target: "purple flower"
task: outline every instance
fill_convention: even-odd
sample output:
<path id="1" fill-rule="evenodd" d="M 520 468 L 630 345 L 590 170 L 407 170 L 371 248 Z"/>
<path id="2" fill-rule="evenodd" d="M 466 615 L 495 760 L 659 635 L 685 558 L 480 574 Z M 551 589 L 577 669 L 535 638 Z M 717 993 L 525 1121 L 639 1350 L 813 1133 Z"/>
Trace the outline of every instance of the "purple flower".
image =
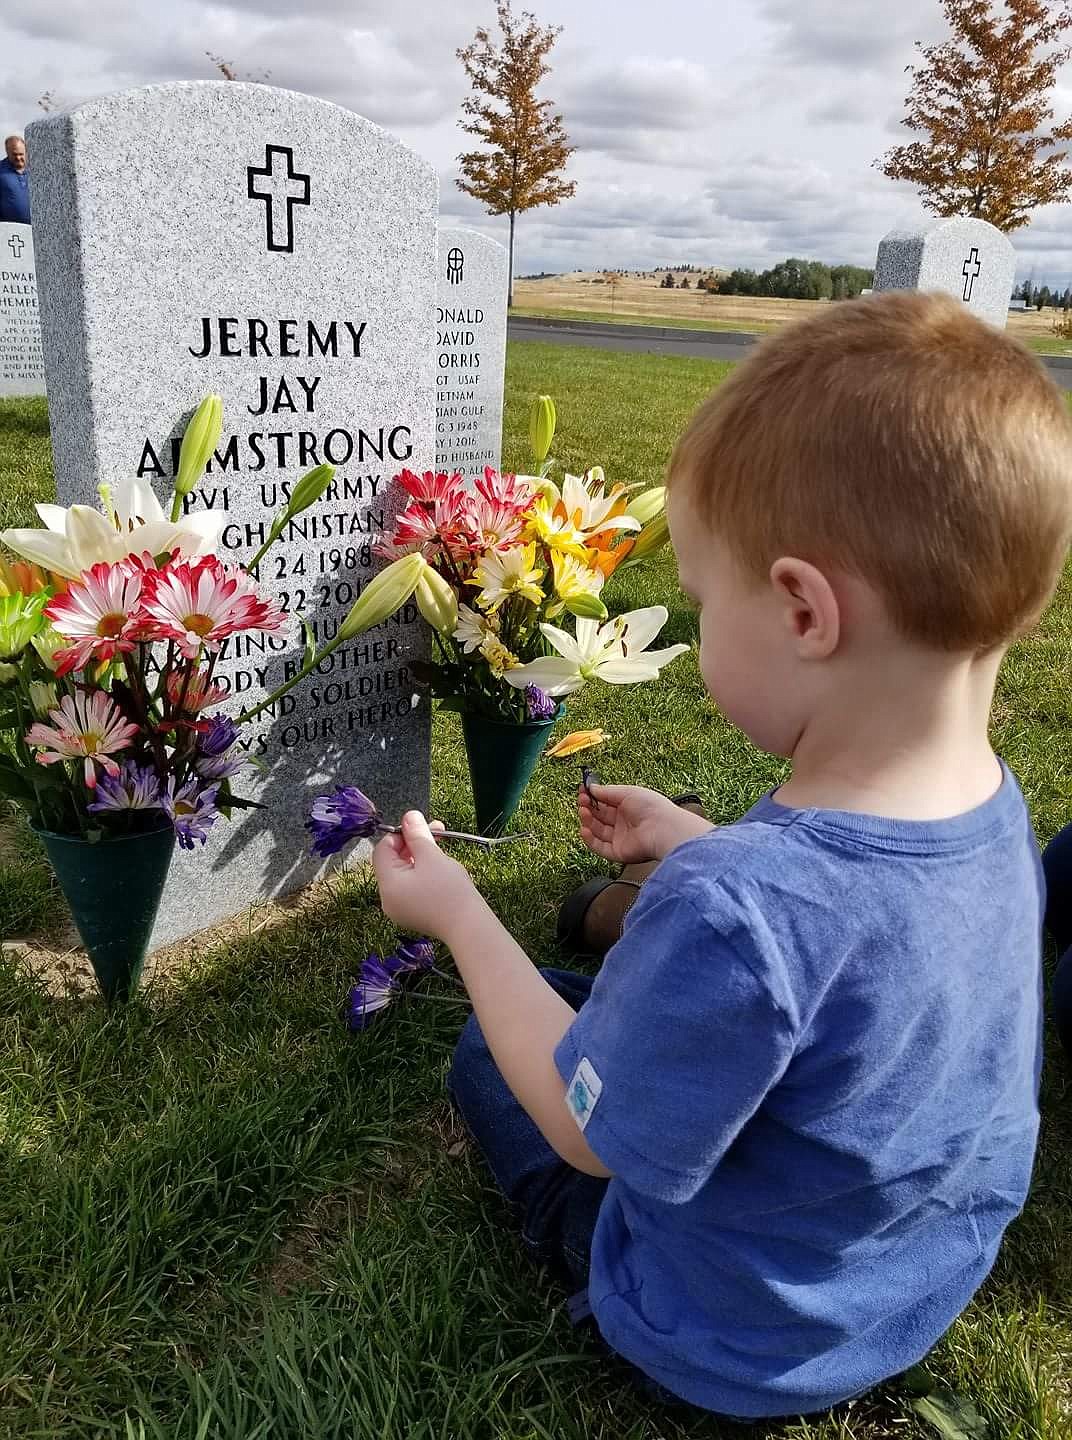
<path id="1" fill-rule="evenodd" d="M 128 759 L 121 766 L 118 774 L 112 775 L 105 773 L 98 778 L 94 801 L 86 807 L 90 813 L 116 812 L 160 808 L 161 802 L 159 780 L 151 767 L 143 767 Z"/>
<path id="2" fill-rule="evenodd" d="M 239 733 L 238 727 L 230 717 L 223 715 L 215 715 L 208 720 L 208 729 L 199 736 L 194 762 L 194 770 L 201 779 L 208 781 L 219 781 L 234 775 L 247 763 L 244 758 L 234 753 L 232 748 Z"/>
<path id="3" fill-rule="evenodd" d="M 380 818 L 375 806 L 361 791 L 351 786 L 342 786 L 330 795 L 318 797 L 313 804 L 305 828 L 313 835 L 312 852 L 325 859 L 340 851 L 353 840 L 369 838 L 378 832 Z"/>
<path id="4" fill-rule="evenodd" d="M 191 778 L 180 787 L 176 787 L 176 779 L 172 774 L 160 796 L 160 807 L 167 813 L 173 824 L 180 848 L 192 850 L 196 842 L 204 845 L 209 830 L 218 817 L 216 802 L 219 784 L 202 787 L 198 778 Z"/>
<path id="5" fill-rule="evenodd" d="M 524 696 L 528 718 L 532 722 L 550 719 L 556 714 L 558 707 L 558 702 L 543 690 L 533 684 L 524 687 Z"/>
<path id="6" fill-rule="evenodd" d="M 378 954 L 372 953 L 361 964 L 358 983 L 350 990 L 347 1002 L 347 1024 L 351 1032 L 357 1033 L 367 1028 L 374 1016 L 390 1004 L 400 991 L 399 985 Z"/>
<path id="7" fill-rule="evenodd" d="M 432 969 L 434 965 L 434 949 L 431 940 L 424 938 L 400 942 L 393 954 L 384 958 L 382 964 L 385 970 L 392 975 L 410 972 L 417 972 Z"/>
<path id="8" fill-rule="evenodd" d="M 197 749 L 199 754 L 208 757 L 216 757 L 221 755 L 232 747 L 238 738 L 239 730 L 235 722 L 228 715 L 216 714 L 207 719 L 207 729 L 198 736 Z"/>

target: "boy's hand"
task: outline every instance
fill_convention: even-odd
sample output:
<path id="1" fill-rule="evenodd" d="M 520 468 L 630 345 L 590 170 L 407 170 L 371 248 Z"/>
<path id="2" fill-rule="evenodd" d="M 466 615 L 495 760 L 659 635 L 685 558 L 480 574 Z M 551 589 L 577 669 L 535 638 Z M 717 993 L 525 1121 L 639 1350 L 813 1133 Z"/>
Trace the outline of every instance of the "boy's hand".
<path id="1" fill-rule="evenodd" d="M 641 863 L 662 859 L 681 843 L 712 828 L 711 822 L 682 809 L 666 797 L 646 788 L 597 784 L 592 782 L 591 795 L 582 786 L 578 797 L 581 837 L 590 850 L 604 858 L 622 864 Z"/>
<path id="2" fill-rule="evenodd" d="M 409 811 L 402 817 L 402 834 L 385 836 L 375 847 L 373 859 L 383 912 L 389 919 L 401 928 L 443 939 L 445 929 L 479 893 L 465 868 L 439 849 L 434 832 L 444 828 L 441 822 L 433 822 L 431 828 L 420 811 Z"/>

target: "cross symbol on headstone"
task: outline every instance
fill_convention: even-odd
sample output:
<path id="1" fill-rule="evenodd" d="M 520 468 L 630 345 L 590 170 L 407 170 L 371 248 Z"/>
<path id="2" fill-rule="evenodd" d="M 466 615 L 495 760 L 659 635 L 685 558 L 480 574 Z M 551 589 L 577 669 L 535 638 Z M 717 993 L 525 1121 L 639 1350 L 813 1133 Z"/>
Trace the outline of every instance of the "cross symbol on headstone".
<path id="1" fill-rule="evenodd" d="M 293 206 L 310 204 L 310 175 L 295 173 L 293 166 L 293 149 L 269 144 L 265 148 L 265 163 L 263 167 L 247 167 L 248 197 L 264 200 L 266 209 L 266 246 L 269 251 L 293 252 Z M 285 159 L 285 169 L 279 167 Z"/>
<path id="2" fill-rule="evenodd" d="M 15 259 L 19 259 L 25 246 L 25 241 L 20 235 L 12 234 L 8 240 L 8 244 L 13 253 Z"/>
<path id="3" fill-rule="evenodd" d="M 974 281 L 979 277 L 981 270 L 978 248 L 972 247 L 969 257 L 965 261 L 962 271 L 965 281 L 963 296 L 964 302 L 971 302 Z M 971 265 L 975 268 L 969 272 Z"/>

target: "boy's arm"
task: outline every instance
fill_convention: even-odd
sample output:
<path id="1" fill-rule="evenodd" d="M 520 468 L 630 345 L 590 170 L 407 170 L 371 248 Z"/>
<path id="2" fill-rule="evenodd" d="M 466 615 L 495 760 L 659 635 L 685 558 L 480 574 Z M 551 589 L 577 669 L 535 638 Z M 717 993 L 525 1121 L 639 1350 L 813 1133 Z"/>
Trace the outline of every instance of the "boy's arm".
<path id="1" fill-rule="evenodd" d="M 576 1170 L 604 1178 L 611 1174 L 591 1150 L 566 1105 L 566 1087 L 555 1065 L 554 1054 L 559 1043 L 576 1018 L 576 1012 L 541 976 L 532 962 L 475 889 L 442 929 L 442 938 L 449 947 L 466 986 L 490 1052 L 512 1092 L 556 1153 Z"/>

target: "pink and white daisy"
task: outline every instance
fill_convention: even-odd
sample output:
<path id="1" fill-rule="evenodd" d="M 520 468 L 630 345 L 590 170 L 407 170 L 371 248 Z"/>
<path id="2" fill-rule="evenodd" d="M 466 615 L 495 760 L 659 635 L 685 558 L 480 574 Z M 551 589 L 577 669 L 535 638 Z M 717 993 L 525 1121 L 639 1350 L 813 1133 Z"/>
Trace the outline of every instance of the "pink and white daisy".
<path id="1" fill-rule="evenodd" d="M 524 516 L 534 497 L 530 486 L 513 475 L 501 475 L 488 466 L 483 476 L 475 481 L 475 490 L 465 496 L 464 522 L 473 535 L 478 549 L 502 549 L 511 546 L 520 538 L 525 522 Z"/>
<path id="2" fill-rule="evenodd" d="M 202 648 L 217 650 L 225 638 L 243 630 L 276 631 L 284 625 L 285 615 L 274 603 L 259 596 L 253 581 L 239 566 L 225 566 L 212 556 L 195 561 L 178 561 L 146 576 L 142 594 L 147 632 L 154 640 L 172 640 L 187 658 L 195 658 Z"/>
<path id="3" fill-rule="evenodd" d="M 403 547 L 419 547 L 425 558 L 431 562 L 444 551 L 456 558 L 466 556 L 473 547 L 468 515 L 469 495 L 460 494 L 452 499 L 435 503 L 427 507 L 414 503 L 398 516 L 391 543 L 400 554 Z"/>
<path id="4" fill-rule="evenodd" d="M 413 499 L 423 505 L 430 506 L 453 505 L 464 493 L 464 476 L 460 471 L 449 475 L 444 472 L 437 473 L 429 471 L 419 475 L 405 468 L 397 478 Z"/>
<path id="5" fill-rule="evenodd" d="M 94 661 L 104 664 L 134 649 L 141 619 L 140 602 L 146 569 L 152 567 L 152 557 L 145 557 L 140 561 L 131 557 L 116 563 L 97 563 L 77 580 L 71 581 L 66 591 L 53 599 L 43 611 L 57 633 L 76 642 L 57 651 L 55 671 L 59 677 L 84 668 Z"/>
<path id="6" fill-rule="evenodd" d="M 38 722 L 25 735 L 26 743 L 40 751 L 35 758 L 42 766 L 65 761 L 83 759 L 85 784 L 92 791 L 97 783 L 95 764 L 99 763 L 112 776 L 119 775 L 119 766 L 110 756 L 128 747 L 139 731 L 137 726 L 126 721 L 110 697 L 101 690 L 64 696 L 58 707 L 48 712 L 53 727 Z"/>

